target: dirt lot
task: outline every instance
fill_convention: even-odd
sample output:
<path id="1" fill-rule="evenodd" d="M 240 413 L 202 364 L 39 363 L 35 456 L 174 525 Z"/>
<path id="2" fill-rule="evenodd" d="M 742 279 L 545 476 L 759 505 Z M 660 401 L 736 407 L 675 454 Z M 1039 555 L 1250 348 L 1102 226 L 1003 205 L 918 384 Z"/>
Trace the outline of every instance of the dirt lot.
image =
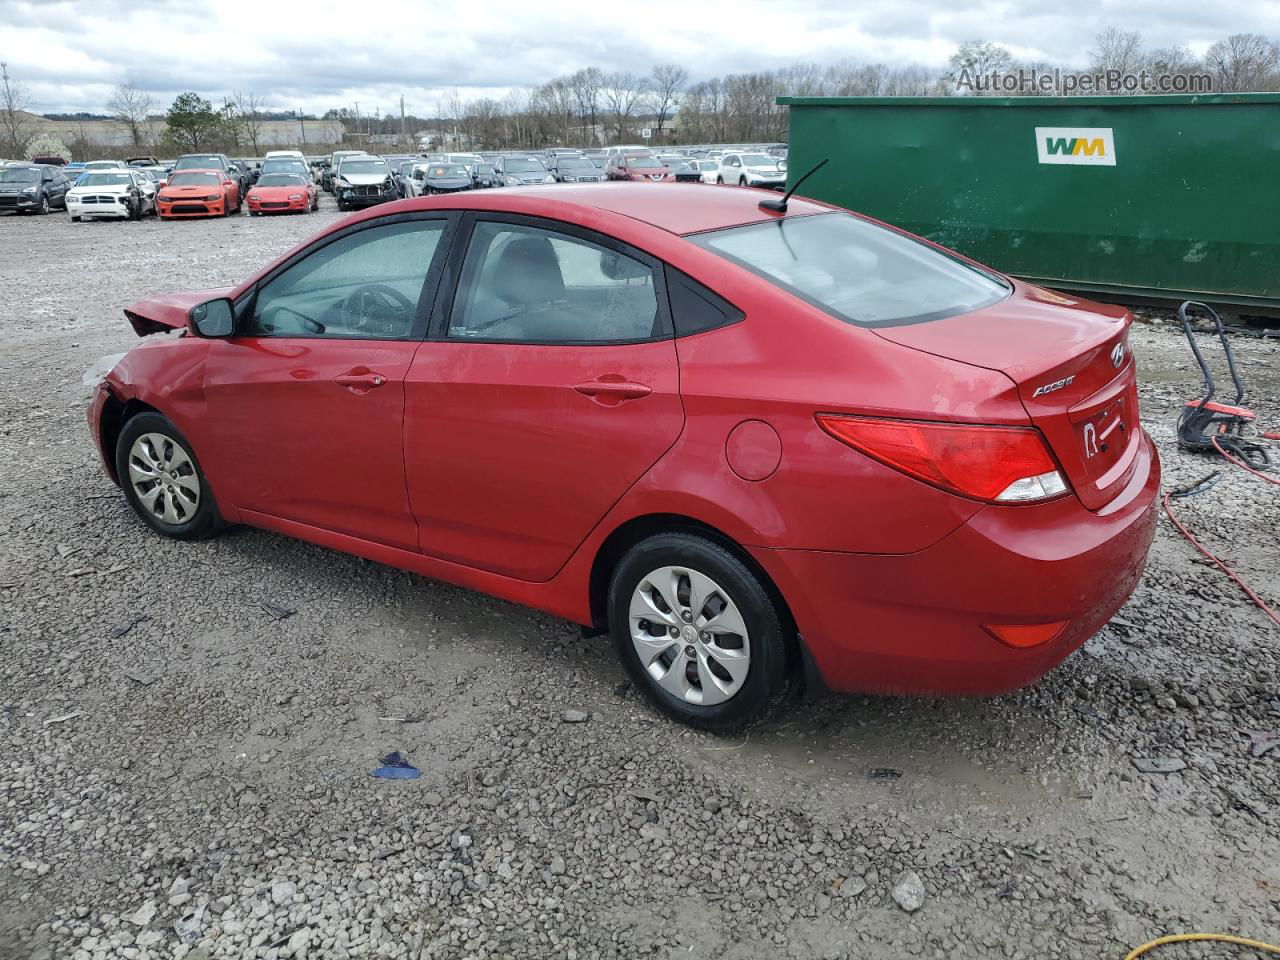
<path id="1" fill-rule="evenodd" d="M 337 216 L 328 197 L 322 214 L 290 219 L 73 224 L 65 216 L 0 218 L 0 464 L 0 957 L 420 957 L 693 958 L 1122 957 L 1128 947 L 1173 930 L 1223 930 L 1280 942 L 1280 751 L 1265 738 L 1280 733 L 1280 633 L 1162 520 L 1151 562 L 1135 597 L 1115 621 L 1040 685 L 1005 698 L 967 701 L 822 697 L 738 738 L 720 739 L 673 726 L 627 688 L 606 640 L 583 640 L 569 623 L 278 536 L 242 529 L 194 546 L 165 541 L 146 531 L 99 468 L 84 425 L 82 372 L 97 358 L 136 343 L 120 308 L 154 291 L 229 284 Z M 1266 597 L 1280 602 L 1280 491 L 1230 467 L 1216 488 L 1175 508 Z M 1169 485 L 1201 477 L 1211 464 L 1174 449 L 1173 416 L 1198 379 L 1182 339 L 1161 321 L 1135 326 L 1145 425 L 1159 443 Z M 1240 338 L 1236 345 L 1264 422 L 1280 426 L 1280 342 Z M 368 775 L 388 750 L 404 751 L 424 773 L 419 781 L 382 781 Z M 926 902 L 910 914 L 891 895 L 906 870 L 922 879 Z M 1142 774 L 1133 763 L 1139 758 L 1179 759 L 1182 772 Z M 1171 949 L 1169 956 L 1240 956 L 1226 947 Z M 187 918 L 195 944 L 182 944 L 174 923 Z"/>

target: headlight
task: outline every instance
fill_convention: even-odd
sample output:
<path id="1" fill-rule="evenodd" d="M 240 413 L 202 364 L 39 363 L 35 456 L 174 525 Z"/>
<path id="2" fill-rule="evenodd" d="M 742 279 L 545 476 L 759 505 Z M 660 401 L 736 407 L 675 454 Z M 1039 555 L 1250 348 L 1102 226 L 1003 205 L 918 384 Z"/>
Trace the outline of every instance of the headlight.
<path id="1" fill-rule="evenodd" d="M 548 175 L 543 178 L 542 183 L 554 183 L 555 179 L 553 175 Z"/>
<path id="2" fill-rule="evenodd" d="M 216 194 L 214 195 L 208 195 L 202 198 L 205 202 L 214 202 L 222 199 L 222 194 Z"/>
<path id="3" fill-rule="evenodd" d="M 519 185 L 520 182 L 518 178 L 513 176 L 508 176 L 504 179 L 507 185 Z"/>
<path id="4" fill-rule="evenodd" d="M 576 178 L 572 176 L 564 176 L 563 178 L 564 182 L 576 182 Z"/>
<path id="5" fill-rule="evenodd" d="M 289 195 L 288 198 L 290 201 L 294 201 L 303 199 L 302 194 L 295 194 L 293 195 Z"/>
<path id="6" fill-rule="evenodd" d="M 38 188 L 33 186 L 33 187 L 26 188 L 21 192 L 28 194 L 35 194 L 38 190 Z"/>

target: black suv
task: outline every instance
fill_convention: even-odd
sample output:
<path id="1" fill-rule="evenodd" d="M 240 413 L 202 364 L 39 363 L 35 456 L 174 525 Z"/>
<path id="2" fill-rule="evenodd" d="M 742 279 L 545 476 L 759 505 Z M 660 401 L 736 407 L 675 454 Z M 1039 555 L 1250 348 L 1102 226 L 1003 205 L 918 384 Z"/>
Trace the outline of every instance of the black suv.
<path id="1" fill-rule="evenodd" d="M 47 214 L 53 208 L 66 209 L 66 195 L 72 184 L 57 166 L 30 164 L 20 164 L 0 167 L 0 210 L 11 210 Z"/>

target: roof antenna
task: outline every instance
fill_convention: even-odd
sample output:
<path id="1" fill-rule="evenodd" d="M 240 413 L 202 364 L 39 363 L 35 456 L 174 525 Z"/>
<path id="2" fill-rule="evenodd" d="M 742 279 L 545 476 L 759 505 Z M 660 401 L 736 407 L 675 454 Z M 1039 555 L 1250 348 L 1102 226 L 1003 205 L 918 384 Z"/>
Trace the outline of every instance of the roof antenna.
<path id="1" fill-rule="evenodd" d="M 799 186 L 828 162 L 830 158 L 825 158 L 797 180 L 793 186 L 788 190 L 780 200 L 771 198 L 759 201 L 759 208 L 784 213 L 786 212 L 789 199 Z"/>

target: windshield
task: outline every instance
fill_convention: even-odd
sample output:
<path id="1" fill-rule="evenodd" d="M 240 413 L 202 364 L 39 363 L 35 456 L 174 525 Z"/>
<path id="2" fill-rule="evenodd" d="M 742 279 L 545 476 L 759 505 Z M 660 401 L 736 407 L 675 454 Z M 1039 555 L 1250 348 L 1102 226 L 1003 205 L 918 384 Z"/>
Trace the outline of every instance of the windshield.
<path id="1" fill-rule="evenodd" d="M 96 161 L 85 164 L 84 169 L 92 170 L 115 169 L 119 169 L 121 165 L 113 161 Z"/>
<path id="2" fill-rule="evenodd" d="M 349 159 L 341 162 L 340 175 L 384 175 L 388 173 L 388 168 L 382 160 L 355 160 Z"/>
<path id="3" fill-rule="evenodd" d="M 480 174 L 489 174 L 493 172 L 495 168 L 494 168 L 493 164 L 487 163 L 477 163 L 475 166 L 475 171 Z"/>
<path id="4" fill-rule="evenodd" d="M 220 179 L 215 173 L 180 173 L 169 177 L 168 186 L 216 186 L 220 184 Z"/>
<path id="5" fill-rule="evenodd" d="M 509 159 L 505 161 L 504 168 L 507 173 L 545 173 L 545 168 L 539 160 L 530 158 L 528 159 Z"/>
<path id="6" fill-rule="evenodd" d="M 593 171 L 595 168 L 593 164 L 585 159 L 565 159 L 561 158 L 558 163 L 559 170 L 582 170 Z"/>
<path id="7" fill-rule="evenodd" d="M 428 176 L 435 178 L 467 178 L 470 176 L 465 166 L 458 164 L 449 164 L 447 165 L 435 165 L 429 168 Z"/>
<path id="8" fill-rule="evenodd" d="M 740 157 L 743 165 L 749 167 L 775 167 L 777 164 L 777 159 L 763 154 L 745 154 Z"/>
<path id="9" fill-rule="evenodd" d="M 660 161 L 652 157 L 630 157 L 626 159 L 626 166 L 635 169 L 647 169 L 658 168 L 664 165 Z"/>
<path id="10" fill-rule="evenodd" d="M 288 173 L 263 174 L 257 182 L 257 186 L 264 187 L 274 187 L 303 186 L 311 181 L 299 174 Z"/>
<path id="11" fill-rule="evenodd" d="M 671 161 L 669 165 L 673 172 L 685 173 L 690 172 L 694 169 L 692 163 L 680 160 Z"/>
<path id="12" fill-rule="evenodd" d="M 262 174 L 288 172 L 303 175 L 307 175 L 307 166 L 300 160 L 283 158 L 265 160 L 261 167 Z"/>
<path id="13" fill-rule="evenodd" d="M 88 173 L 81 176 L 77 182 L 78 186 L 132 185 L 133 181 L 132 177 L 126 173 Z"/>
<path id="14" fill-rule="evenodd" d="M 742 266 L 839 319 L 862 326 L 883 326 L 928 321 L 969 312 L 1004 299 L 1011 290 L 1002 280 L 916 240 L 846 213 L 832 213 L 783 219 L 711 232 L 692 238 L 694 242 Z"/>
<path id="15" fill-rule="evenodd" d="M 11 167 L 0 169 L 0 182 L 34 182 L 39 180 L 41 171 L 37 168 L 25 167 Z"/>
<path id="16" fill-rule="evenodd" d="M 224 169 L 224 164 L 220 157 L 212 155 L 193 155 L 180 158 L 172 168 L 176 170 L 189 169 Z"/>

